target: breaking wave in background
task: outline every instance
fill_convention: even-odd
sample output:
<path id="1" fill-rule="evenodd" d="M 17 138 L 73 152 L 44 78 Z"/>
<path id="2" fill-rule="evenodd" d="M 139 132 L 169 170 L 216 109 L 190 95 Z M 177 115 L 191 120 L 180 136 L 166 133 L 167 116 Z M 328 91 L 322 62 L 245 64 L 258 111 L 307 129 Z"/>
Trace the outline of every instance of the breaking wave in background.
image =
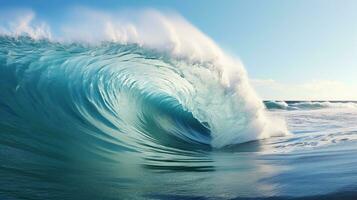
<path id="1" fill-rule="evenodd" d="M 350 102 L 346 101 L 331 101 L 333 102 L 327 101 L 265 101 L 264 103 L 267 109 L 272 110 L 305 110 L 326 109 L 342 108 L 351 109 L 357 109 L 357 102 L 351 101 Z"/>

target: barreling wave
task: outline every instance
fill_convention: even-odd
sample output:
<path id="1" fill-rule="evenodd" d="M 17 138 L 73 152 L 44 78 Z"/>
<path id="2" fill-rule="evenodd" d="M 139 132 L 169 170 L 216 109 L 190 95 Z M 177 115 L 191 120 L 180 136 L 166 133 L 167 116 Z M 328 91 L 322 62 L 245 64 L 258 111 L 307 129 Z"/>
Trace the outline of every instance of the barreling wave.
<path id="1" fill-rule="evenodd" d="M 267 109 L 272 110 L 306 110 L 323 109 L 332 108 L 330 109 L 337 108 L 342 108 L 357 109 L 357 103 L 355 102 L 339 102 L 319 101 L 286 101 L 288 102 L 282 101 L 265 101 L 264 103 Z"/>
<path id="2" fill-rule="evenodd" d="M 148 23 L 125 26 L 115 25 L 111 22 L 106 23 L 111 38 L 103 37 L 94 43 L 76 40 L 71 41 L 46 37 L 32 37 L 31 33 L 48 33 L 30 27 L 24 28 L 25 32 L 8 30 L 0 38 L 0 89 L 2 93 L 0 98 L 1 114 L 1 125 L 6 129 L 29 132 L 28 134 L 38 134 L 43 131 L 50 135 L 55 134 L 59 137 L 71 137 L 76 140 L 83 140 L 109 144 L 120 150 L 143 152 L 144 148 L 167 149 L 202 149 L 217 148 L 287 133 L 284 126 L 273 126 L 265 112 L 264 106 L 249 85 L 245 71 L 240 63 L 225 55 L 212 41 L 181 18 L 166 18 L 158 13 L 150 14 L 145 17 L 159 23 L 158 27 L 160 34 L 145 31 L 142 27 L 147 27 Z M 51 143 L 38 136 L 44 144 Z M 70 33 L 78 37 L 80 33 Z"/>

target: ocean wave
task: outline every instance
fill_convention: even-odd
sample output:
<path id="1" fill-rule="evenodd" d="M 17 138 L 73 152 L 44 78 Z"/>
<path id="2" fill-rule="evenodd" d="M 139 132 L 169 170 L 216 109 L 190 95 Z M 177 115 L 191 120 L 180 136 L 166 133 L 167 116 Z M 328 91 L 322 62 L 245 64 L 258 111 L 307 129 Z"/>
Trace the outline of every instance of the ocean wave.
<path id="1" fill-rule="evenodd" d="M 353 109 L 357 109 L 357 103 L 355 102 L 339 102 L 319 101 L 290 101 L 292 102 L 286 101 L 288 102 L 282 101 L 265 101 L 264 103 L 267 109 L 272 110 L 305 110 L 322 109 L 326 109 L 330 108 L 331 109 L 336 108 L 334 109 L 340 108 Z"/>
<path id="2" fill-rule="evenodd" d="M 205 164 L 207 157 L 202 155 L 211 150 L 255 140 L 288 134 L 284 122 L 268 116 L 262 102 L 251 88 L 244 68 L 240 62 L 225 54 L 214 42 L 179 16 L 167 16 L 151 10 L 132 22 L 100 13 L 95 14 L 95 20 L 87 15 L 81 24 L 67 26 L 66 33 L 70 33 L 70 37 L 60 36 L 50 32 L 50 26 L 38 26 L 34 20 L 34 14 L 19 20 L 14 26 L 4 28 L 0 40 L 0 89 L 3 93 L 0 97 L 0 130 L 7 133 L 2 140 L 7 142 L 1 145 L 5 148 L 13 148 L 24 151 L 26 155 L 31 154 L 50 157 L 57 161 L 71 160 L 85 162 L 90 162 L 109 161 L 113 163 L 119 162 L 121 168 L 138 159 L 145 159 L 139 163 L 151 168 L 175 165 L 200 169 L 199 166 Z M 186 160 L 201 162 L 198 166 L 186 166 Z M 95 39 L 82 34 L 95 34 Z M 42 163 L 53 162 L 49 158 Z M 40 27 L 47 27 L 45 32 Z M 20 24 L 20 28 L 15 25 Z"/>
<path id="3" fill-rule="evenodd" d="M 42 129 L 46 128 L 52 132 L 69 133 L 79 131 L 110 143 L 114 143 L 125 149 L 140 150 L 144 147 L 160 146 L 181 149 L 219 148 L 224 146 L 262 138 L 269 136 L 266 124 L 267 120 L 259 104 L 251 106 L 243 80 L 239 84 L 228 86 L 222 83 L 222 74 L 211 62 L 201 63 L 193 63 L 187 60 L 174 58 L 169 55 L 135 45 L 126 45 L 109 42 L 94 46 L 83 45 L 79 43 L 65 44 L 53 42 L 46 40 L 34 40 L 28 37 L 15 37 L 4 36 L 0 38 L 1 50 L 0 60 L 1 70 L 1 86 L 2 95 L 0 99 L 1 106 L 5 108 L 2 114 L 2 124 L 17 128 L 19 124 L 30 126 L 30 130 Z"/>

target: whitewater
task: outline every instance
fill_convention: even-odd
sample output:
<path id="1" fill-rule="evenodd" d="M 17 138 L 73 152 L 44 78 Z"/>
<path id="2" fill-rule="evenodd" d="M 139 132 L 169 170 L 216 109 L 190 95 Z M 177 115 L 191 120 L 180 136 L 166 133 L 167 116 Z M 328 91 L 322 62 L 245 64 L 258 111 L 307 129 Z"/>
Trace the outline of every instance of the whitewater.
<path id="1" fill-rule="evenodd" d="M 128 11 L 119 14 L 109 13 L 82 8 L 81 15 L 71 15 L 71 20 L 61 25 L 61 31 L 53 32 L 53 27 L 37 19 L 32 11 L 0 20 L 0 178 L 0 197 L 7 199 L 187 199 L 195 198 L 214 199 L 283 197 L 298 198 L 302 195 L 315 196 L 354 189 L 357 171 L 352 166 L 357 163 L 356 152 L 357 127 L 353 125 L 356 119 L 357 107 L 355 102 L 304 102 L 262 101 L 251 87 L 247 73 L 241 62 L 225 52 L 211 39 L 177 14 L 147 10 L 138 12 Z M 303 192 L 307 188 L 314 188 L 309 192 Z"/>

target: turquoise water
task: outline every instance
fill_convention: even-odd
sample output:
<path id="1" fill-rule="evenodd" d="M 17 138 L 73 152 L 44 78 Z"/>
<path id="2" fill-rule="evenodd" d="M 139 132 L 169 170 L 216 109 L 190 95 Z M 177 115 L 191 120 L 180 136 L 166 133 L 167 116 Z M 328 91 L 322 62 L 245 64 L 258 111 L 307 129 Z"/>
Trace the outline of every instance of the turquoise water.
<path id="1" fill-rule="evenodd" d="M 353 102 L 265 102 L 268 116 L 285 120 L 291 134 L 286 136 L 263 138 L 254 132 L 251 123 L 257 118 L 255 108 L 247 109 L 248 100 L 239 91 L 221 85 L 219 71 L 209 62 L 191 62 L 136 45 L 109 43 L 93 46 L 77 43 L 65 44 L 22 37 L 17 38 L 0 36 L 0 199 L 266 199 L 310 199 L 316 198 L 333 199 L 352 199 L 356 196 L 357 172 L 357 124 L 357 104 Z"/>

